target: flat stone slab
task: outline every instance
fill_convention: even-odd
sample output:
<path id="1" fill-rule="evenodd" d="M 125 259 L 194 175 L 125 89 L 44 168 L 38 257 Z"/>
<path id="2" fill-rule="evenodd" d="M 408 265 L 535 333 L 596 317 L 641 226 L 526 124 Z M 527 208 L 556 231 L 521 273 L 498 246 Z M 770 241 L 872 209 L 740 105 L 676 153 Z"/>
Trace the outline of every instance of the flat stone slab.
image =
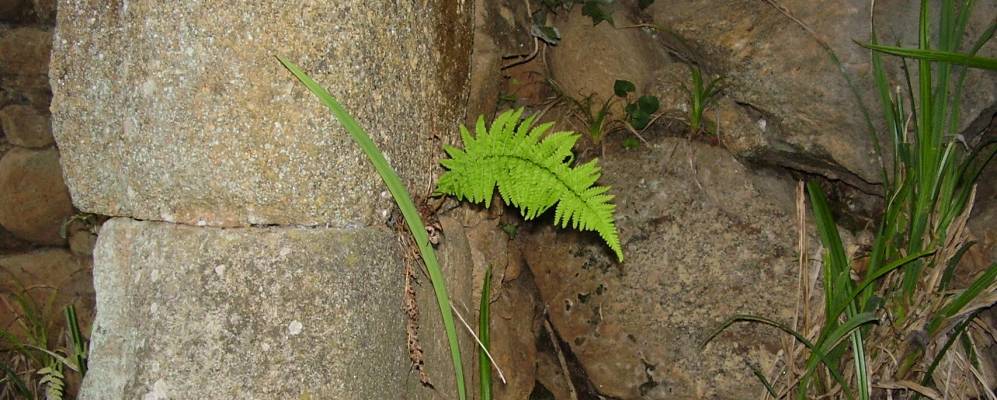
<path id="1" fill-rule="evenodd" d="M 284 224 L 351 226 L 382 220 L 392 203 L 374 169 L 327 109 L 274 59 L 278 54 L 294 61 L 339 99 L 368 131 L 414 193 L 429 194 L 431 177 L 436 176 L 442 141 L 456 139 L 456 127 L 463 119 L 470 50 L 470 1 L 327 1 L 249 2 L 237 0 L 167 3 L 156 0 L 112 0 L 97 2 L 60 2 L 51 66 L 53 131 L 62 154 L 65 173 L 75 205 L 81 210 L 100 214 L 213 226 Z"/>
<path id="2" fill-rule="evenodd" d="M 90 369 L 84 383 L 80 399 L 297 399 L 306 392 L 314 399 L 393 399 L 403 392 L 409 370 L 402 308 L 403 276 L 394 233 L 375 229 L 285 228 L 205 228 L 115 218 L 103 225 L 96 248 L 94 277 L 98 310 L 91 345 Z"/>

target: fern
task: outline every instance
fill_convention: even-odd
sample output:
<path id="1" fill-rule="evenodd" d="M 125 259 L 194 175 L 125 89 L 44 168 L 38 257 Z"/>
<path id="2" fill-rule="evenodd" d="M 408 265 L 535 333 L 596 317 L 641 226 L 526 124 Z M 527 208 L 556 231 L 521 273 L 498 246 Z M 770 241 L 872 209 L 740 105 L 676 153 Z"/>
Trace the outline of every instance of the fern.
<path id="1" fill-rule="evenodd" d="M 45 396 L 46 400 L 61 400 L 64 398 L 65 384 L 65 377 L 62 372 L 62 364 L 52 361 L 49 366 L 38 370 L 36 374 L 43 376 L 38 382 L 38 383 L 45 386 Z"/>
<path id="2" fill-rule="evenodd" d="M 622 262 L 623 255 L 613 217 L 615 208 L 607 186 L 593 186 L 600 176 L 600 169 L 594 160 L 572 167 L 574 159 L 572 149 L 579 136 L 571 132 L 557 132 L 543 137 L 554 123 L 546 123 L 533 127 L 535 115 L 519 121 L 524 111 L 520 109 L 506 111 L 499 115 L 487 130 L 483 117 L 478 118 L 475 136 L 464 126 L 459 127 L 464 149 L 446 145 L 445 150 L 450 157 L 440 162 L 448 171 L 440 178 L 436 193 L 452 195 L 460 199 L 489 206 L 496 186 L 505 203 L 519 208 L 524 218 L 530 220 L 542 214 L 556 204 L 554 224 L 563 228 L 570 227 L 583 231 L 596 231 Z"/>

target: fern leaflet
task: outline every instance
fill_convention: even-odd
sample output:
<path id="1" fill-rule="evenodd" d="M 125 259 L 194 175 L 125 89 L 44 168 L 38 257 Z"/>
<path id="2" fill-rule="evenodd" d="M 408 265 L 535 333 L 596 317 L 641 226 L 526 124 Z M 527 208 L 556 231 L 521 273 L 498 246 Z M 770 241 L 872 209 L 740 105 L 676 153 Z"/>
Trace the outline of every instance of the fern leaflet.
<path id="1" fill-rule="evenodd" d="M 460 199 L 489 206 L 496 186 L 504 202 L 520 209 L 524 219 L 531 220 L 555 206 L 554 224 L 562 228 L 570 227 L 582 231 L 596 231 L 622 263 L 623 254 L 614 221 L 615 206 L 606 186 L 593 186 L 601 174 L 596 159 L 573 167 L 574 156 L 572 149 L 579 136 L 571 132 L 557 132 L 543 137 L 554 123 L 546 123 L 533 127 L 535 115 L 520 121 L 523 113 L 521 109 L 504 111 L 487 128 L 483 117 L 479 117 L 475 128 L 476 134 L 472 135 L 466 127 L 461 126 L 460 131 L 464 149 L 446 145 L 445 150 L 450 158 L 440 162 L 448 171 L 440 178 L 436 193 L 452 195 Z"/>

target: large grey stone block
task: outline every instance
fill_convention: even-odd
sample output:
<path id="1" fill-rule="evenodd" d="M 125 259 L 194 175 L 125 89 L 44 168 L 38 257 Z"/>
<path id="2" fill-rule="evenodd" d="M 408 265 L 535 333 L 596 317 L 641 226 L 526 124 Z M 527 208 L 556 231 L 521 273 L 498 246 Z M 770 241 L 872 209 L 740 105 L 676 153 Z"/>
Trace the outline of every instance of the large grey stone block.
<path id="1" fill-rule="evenodd" d="M 470 1 L 235 1 L 163 2 L 156 0 L 60 0 L 51 67 L 53 127 L 74 202 L 81 210 L 103 214 L 214 226 L 257 224 L 350 225 L 374 223 L 391 204 L 375 171 L 326 109 L 273 58 L 281 54 L 295 61 L 340 99 L 374 138 L 414 193 L 427 194 L 436 171 L 441 141 L 456 137 L 455 128 L 462 119 L 470 50 Z"/>
<path id="2" fill-rule="evenodd" d="M 306 391 L 314 399 L 395 399 L 404 389 L 409 367 L 405 349 L 404 315 L 401 309 L 403 274 L 393 232 L 375 229 L 289 228 L 206 228 L 115 218 L 103 225 L 95 252 L 94 276 L 98 311 L 93 335 L 90 370 L 83 384 L 81 399 L 297 399 Z"/>

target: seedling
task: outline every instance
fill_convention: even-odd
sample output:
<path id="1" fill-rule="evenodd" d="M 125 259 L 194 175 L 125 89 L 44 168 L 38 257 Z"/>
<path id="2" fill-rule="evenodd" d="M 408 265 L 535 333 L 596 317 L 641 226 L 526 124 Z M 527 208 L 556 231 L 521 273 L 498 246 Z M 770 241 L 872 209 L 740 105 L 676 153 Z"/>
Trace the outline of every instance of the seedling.
<path id="1" fill-rule="evenodd" d="M 653 119 L 653 115 L 659 110 L 660 106 L 659 99 L 655 96 L 646 95 L 640 96 L 634 100 L 636 88 L 632 82 L 624 80 L 616 80 L 614 84 L 614 94 L 626 102 L 624 107 L 625 117 L 625 122 L 629 124 L 638 131 L 645 129 Z"/>
<path id="2" fill-rule="evenodd" d="M 689 66 L 692 83 L 692 87 L 683 87 L 689 98 L 689 124 L 690 134 L 697 134 L 703 131 L 702 123 L 705 110 L 710 106 L 715 103 L 717 94 L 722 90 L 722 78 L 714 78 L 704 85 L 704 81 L 702 76 L 702 72 L 698 66 Z"/>

